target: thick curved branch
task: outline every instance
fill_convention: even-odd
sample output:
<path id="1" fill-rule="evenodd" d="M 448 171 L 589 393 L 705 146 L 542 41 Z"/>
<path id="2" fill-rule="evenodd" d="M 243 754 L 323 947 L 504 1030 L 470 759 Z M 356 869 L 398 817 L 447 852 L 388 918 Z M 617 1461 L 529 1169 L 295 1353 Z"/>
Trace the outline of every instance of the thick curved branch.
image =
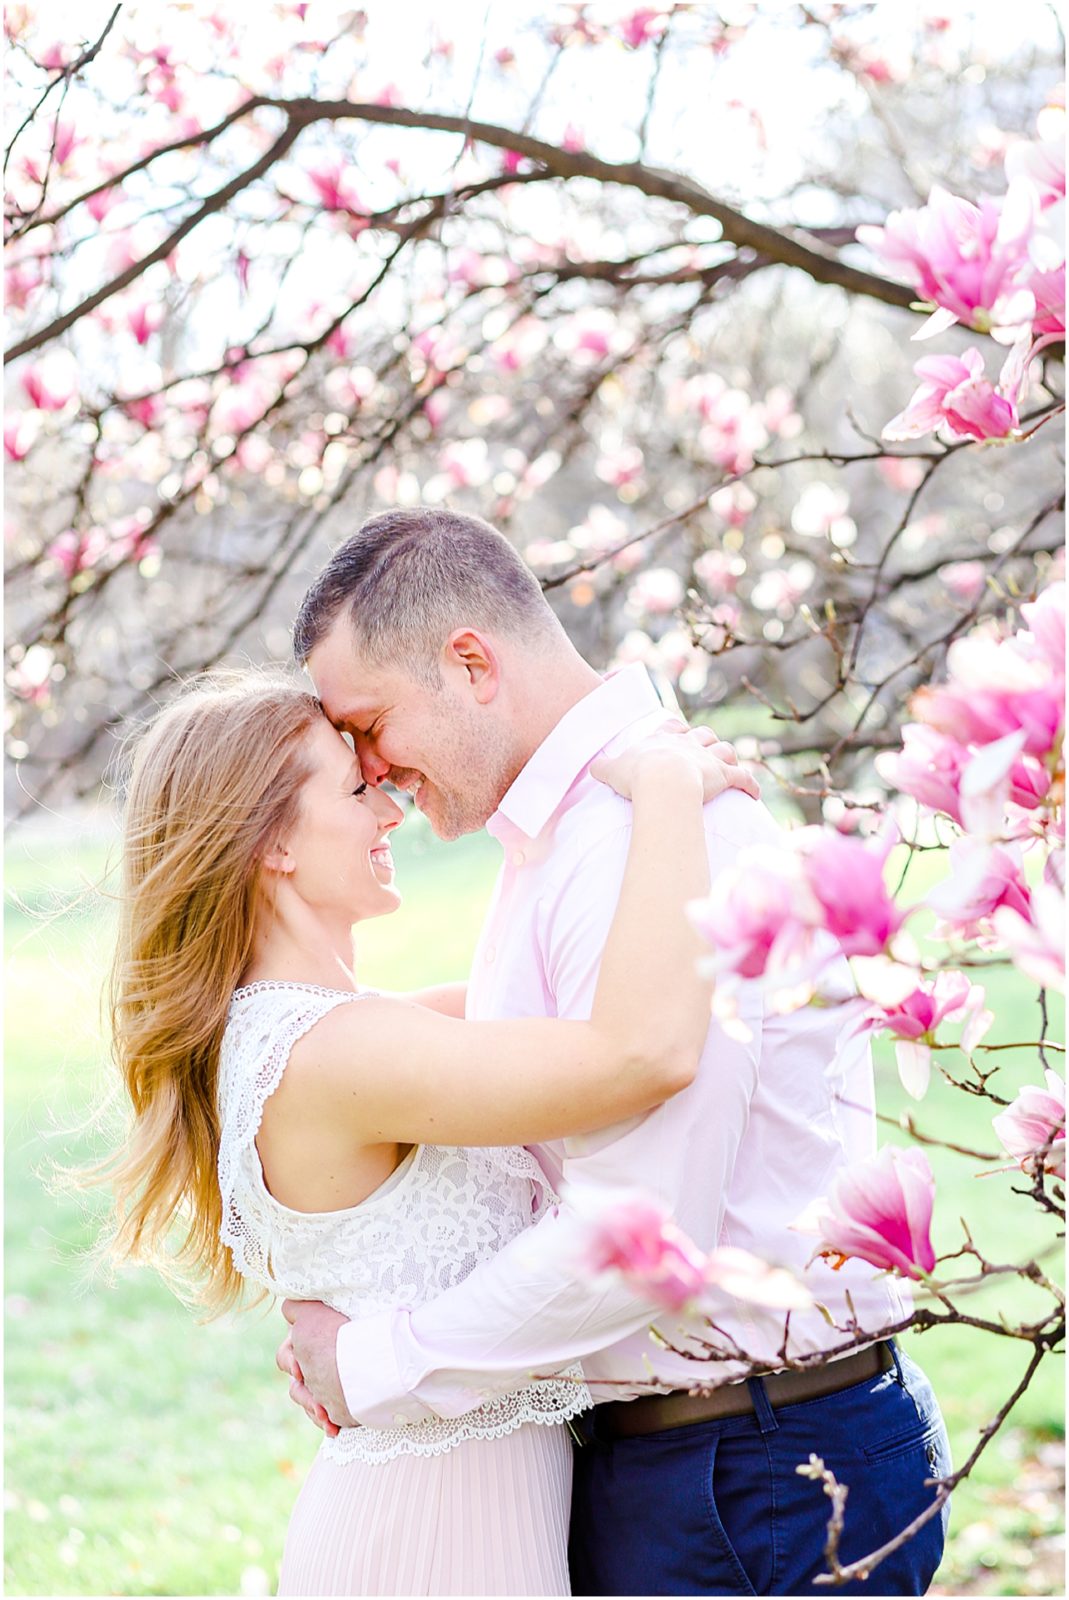
<path id="1" fill-rule="evenodd" d="M 913 290 L 844 263 L 814 235 L 780 230 L 758 222 L 722 203 L 690 178 L 637 163 L 609 163 L 585 151 L 567 151 L 524 133 L 456 116 L 348 101 L 289 100 L 252 97 L 215 127 L 144 158 L 128 171 L 146 168 L 156 157 L 173 149 L 202 145 L 239 118 L 266 106 L 282 111 L 288 119 L 282 133 L 256 163 L 214 193 L 155 250 L 59 318 L 13 345 L 4 358 L 9 361 L 41 347 L 137 278 L 150 265 L 163 258 L 208 215 L 224 208 L 230 199 L 262 175 L 290 148 L 304 128 L 320 121 L 352 119 L 449 132 L 524 155 L 560 178 L 584 177 L 634 188 L 651 197 L 668 199 L 686 206 L 692 213 L 711 217 L 720 224 L 725 239 L 736 247 L 753 251 L 768 261 L 798 268 L 815 280 L 901 307 L 909 307 L 915 299 Z M 122 173 L 111 176 L 104 188 L 123 180 Z M 47 220 L 57 221 L 60 211 Z"/>
<path id="2" fill-rule="evenodd" d="M 517 153 L 543 165 L 562 178 L 584 177 L 634 188 L 649 196 L 678 202 L 697 215 L 709 216 L 720 223 L 725 239 L 739 247 L 750 248 L 784 265 L 798 267 L 814 279 L 906 309 L 917 299 L 914 290 L 845 264 L 811 235 L 802 232 L 790 233 L 758 222 L 718 200 L 692 179 L 639 163 L 609 163 L 585 151 L 567 151 L 542 140 L 492 124 L 468 120 L 458 116 L 348 101 L 261 100 L 307 123 L 323 120 L 352 119 L 462 134 L 476 141 Z"/>

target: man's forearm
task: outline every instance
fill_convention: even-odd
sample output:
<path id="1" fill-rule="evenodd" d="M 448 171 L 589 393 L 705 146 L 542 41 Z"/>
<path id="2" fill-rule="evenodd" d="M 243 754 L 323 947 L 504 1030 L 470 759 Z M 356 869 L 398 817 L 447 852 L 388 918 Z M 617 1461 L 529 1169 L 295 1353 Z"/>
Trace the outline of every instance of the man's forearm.
<path id="1" fill-rule="evenodd" d="M 349 1411 L 367 1426 L 389 1427 L 434 1416 L 451 1417 L 470 1411 L 494 1396 L 524 1386 L 532 1377 L 546 1376 L 648 1325 L 656 1307 L 621 1283 L 594 1282 L 580 1269 L 581 1225 L 564 1204 L 457 1285 L 416 1311 L 397 1309 L 349 1323 L 338 1332 L 338 1370 Z"/>

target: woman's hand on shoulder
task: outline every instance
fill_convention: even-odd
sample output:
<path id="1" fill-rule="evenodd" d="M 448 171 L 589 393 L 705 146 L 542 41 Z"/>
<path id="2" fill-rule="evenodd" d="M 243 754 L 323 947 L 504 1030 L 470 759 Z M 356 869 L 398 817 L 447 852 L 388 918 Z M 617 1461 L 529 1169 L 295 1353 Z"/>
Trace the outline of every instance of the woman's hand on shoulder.
<path id="1" fill-rule="evenodd" d="M 736 752 L 730 744 L 717 739 L 714 730 L 706 726 L 687 727 L 680 722 L 674 721 L 616 755 L 598 757 L 590 766 L 591 775 L 628 800 L 633 798 L 636 784 L 645 776 L 668 770 L 692 770 L 700 776 L 705 803 L 730 788 L 738 789 L 756 799 L 760 797 L 759 785 L 750 773 L 739 766 Z"/>

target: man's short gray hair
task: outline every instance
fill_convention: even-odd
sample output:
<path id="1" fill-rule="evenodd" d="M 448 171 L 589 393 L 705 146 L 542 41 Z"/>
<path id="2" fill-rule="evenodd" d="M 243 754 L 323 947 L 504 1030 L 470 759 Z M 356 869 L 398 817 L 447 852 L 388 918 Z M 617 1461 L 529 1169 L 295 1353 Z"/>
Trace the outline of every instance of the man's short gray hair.
<path id="1" fill-rule="evenodd" d="M 390 510 L 370 518 L 336 550 L 303 599 L 293 630 L 294 656 L 302 665 L 341 615 L 347 614 L 360 653 L 373 665 L 400 665 L 432 684 L 440 682 L 437 655 L 451 631 L 467 626 L 545 642 L 561 630 L 536 578 L 507 539 L 483 519 L 436 508 L 419 507 Z"/>

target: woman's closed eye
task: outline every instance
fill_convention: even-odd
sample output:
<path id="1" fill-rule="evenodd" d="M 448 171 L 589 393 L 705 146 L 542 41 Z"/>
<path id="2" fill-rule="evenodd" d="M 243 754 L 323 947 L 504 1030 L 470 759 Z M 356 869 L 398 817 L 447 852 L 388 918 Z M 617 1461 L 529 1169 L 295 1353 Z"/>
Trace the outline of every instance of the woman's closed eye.
<path id="1" fill-rule="evenodd" d="M 368 787 L 367 781 L 363 781 L 359 786 L 352 791 L 352 795 L 355 797 L 360 797 L 367 791 Z"/>

